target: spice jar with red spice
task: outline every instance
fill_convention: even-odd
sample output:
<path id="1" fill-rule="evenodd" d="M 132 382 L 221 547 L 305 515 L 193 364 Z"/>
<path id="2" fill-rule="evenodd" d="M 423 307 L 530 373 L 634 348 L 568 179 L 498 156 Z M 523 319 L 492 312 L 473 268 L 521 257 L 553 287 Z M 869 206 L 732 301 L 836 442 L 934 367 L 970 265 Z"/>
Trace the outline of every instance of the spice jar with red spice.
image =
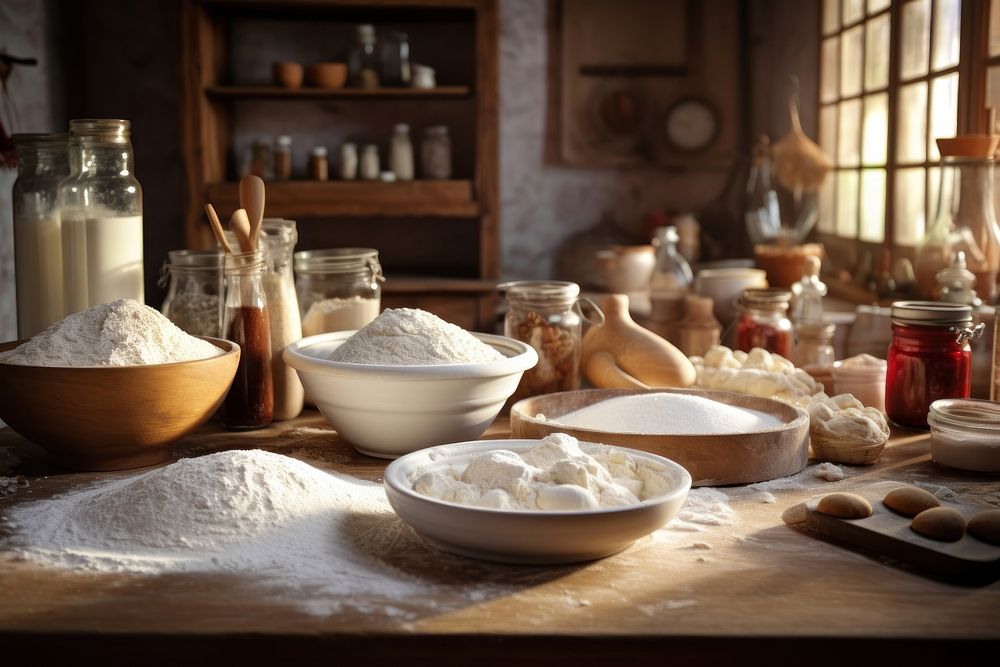
<path id="1" fill-rule="evenodd" d="M 901 301 L 891 304 L 892 340 L 888 350 L 885 397 L 885 409 L 890 420 L 896 424 L 913 428 L 926 429 L 929 405 L 940 398 L 969 398 L 971 386 L 971 342 L 981 335 L 984 325 L 972 326 L 972 306 L 951 303 L 919 301 Z"/>
<path id="2" fill-rule="evenodd" d="M 737 348 L 745 352 L 757 347 L 790 360 L 792 350 L 793 334 L 792 325 L 788 317 L 788 311 L 792 294 L 791 290 L 775 288 L 754 288 L 744 290 L 740 298 L 739 307 L 741 312 L 737 327 Z"/>

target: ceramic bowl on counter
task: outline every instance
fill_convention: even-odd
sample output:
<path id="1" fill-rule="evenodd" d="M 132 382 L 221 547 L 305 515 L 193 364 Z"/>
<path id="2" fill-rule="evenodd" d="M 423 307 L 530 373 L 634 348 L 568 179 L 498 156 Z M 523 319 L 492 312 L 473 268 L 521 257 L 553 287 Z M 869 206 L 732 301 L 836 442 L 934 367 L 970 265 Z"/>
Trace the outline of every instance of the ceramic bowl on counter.
<path id="1" fill-rule="evenodd" d="M 610 508 L 553 511 L 497 509 L 449 502 L 414 491 L 413 477 L 438 467 L 467 465 L 477 455 L 494 450 L 525 451 L 539 444 L 538 440 L 486 440 L 445 445 L 419 451 L 397 459 L 385 471 L 384 484 L 389 502 L 402 520 L 408 524 L 426 541 L 447 551 L 482 559 L 515 563 L 566 563 L 593 560 L 620 552 L 642 537 L 664 526 L 677 515 L 691 488 L 691 475 L 674 461 L 646 452 L 617 447 L 642 465 L 654 467 L 666 482 L 661 493 L 634 504 Z"/>
<path id="2" fill-rule="evenodd" d="M 170 444 L 204 424 L 220 406 L 234 377 L 240 356 L 240 347 L 229 341 L 205 337 L 207 341 L 223 350 L 222 355 L 193 361 L 133 366 L 72 367 L 30 366 L 0 363 L 0 417 L 12 430 L 45 449 L 58 465 L 77 470 L 102 471 L 135 468 L 163 462 L 170 458 Z M 13 350 L 20 342 L 0 344 L 0 351 Z"/>
<path id="3" fill-rule="evenodd" d="M 927 420 L 930 428 L 932 459 L 941 466 L 982 473 L 1000 473 L 1000 404 L 986 399 L 940 399 L 931 403 Z"/>
<path id="4" fill-rule="evenodd" d="M 526 343 L 501 336 L 478 333 L 471 334 L 504 355 L 504 359 L 491 362 L 429 365 L 375 365 L 332 361 L 326 357 L 356 332 L 349 330 L 306 337 L 288 346 L 284 353 L 284 361 L 297 371 L 309 396 L 340 436 L 364 454 L 382 458 L 394 458 L 424 447 L 476 438 L 483 433 L 515 390 L 524 371 L 537 364 L 537 353 Z"/>

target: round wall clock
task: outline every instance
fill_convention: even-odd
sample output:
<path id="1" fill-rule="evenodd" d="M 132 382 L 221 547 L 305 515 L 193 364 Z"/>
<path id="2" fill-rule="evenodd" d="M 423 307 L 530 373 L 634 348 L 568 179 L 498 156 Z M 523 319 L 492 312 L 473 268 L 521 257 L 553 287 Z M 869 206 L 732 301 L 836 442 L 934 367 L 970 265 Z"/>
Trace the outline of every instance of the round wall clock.
<path id="1" fill-rule="evenodd" d="M 714 109 L 704 100 L 688 98 L 677 102 L 668 109 L 665 115 L 665 127 L 666 139 L 672 148 L 687 152 L 693 152 L 703 150 L 713 143 L 718 133 L 719 127 L 719 119 Z"/>

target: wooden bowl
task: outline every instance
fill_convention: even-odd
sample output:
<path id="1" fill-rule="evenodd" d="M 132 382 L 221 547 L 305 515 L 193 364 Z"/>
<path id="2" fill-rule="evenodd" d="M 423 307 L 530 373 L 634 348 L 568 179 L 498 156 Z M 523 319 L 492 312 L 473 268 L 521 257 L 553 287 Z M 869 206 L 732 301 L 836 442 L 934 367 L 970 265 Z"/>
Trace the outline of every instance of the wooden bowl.
<path id="1" fill-rule="evenodd" d="M 278 86 L 290 89 L 297 89 L 301 87 L 303 82 L 303 67 L 300 63 L 289 61 L 284 61 L 280 62 L 275 62 L 272 67 L 274 83 Z"/>
<path id="2" fill-rule="evenodd" d="M 640 390 L 606 389 L 590 389 L 549 394 L 521 400 L 512 407 L 510 413 L 512 438 L 538 439 L 555 432 L 566 433 L 584 441 L 629 447 L 661 455 L 678 463 L 688 470 L 695 486 L 715 486 L 758 482 L 795 474 L 804 469 L 808 461 L 809 443 L 809 416 L 804 410 L 774 400 L 737 393 L 697 390 L 655 389 L 656 392 L 685 394 L 699 396 L 730 405 L 762 411 L 775 416 L 784 423 L 779 427 L 746 434 L 728 435 L 682 434 L 661 434 L 623 433 L 579 428 L 559 425 L 555 420 L 570 412 L 611 398 L 646 393 Z M 541 413 L 546 419 L 536 418 Z"/>
<path id="3" fill-rule="evenodd" d="M 347 77 L 347 67 L 345 63 L 329 62 L 311 64 L 308 66 L 306 75 L 309 85 L 317 88 L 328 89 L 337 89 L 341 88 L 345 85 Z"/>
<path id="4" fill-rule="evenodd" d="M 137 366 L 78 367 L 49 367 L 0 364 L 0 418 L 19 434 L 44 448 L 59 465 L 76 470 L 101 471 L 134 468 L 163 462 L 170 457 L 170 445 L 207 421 L 221 404 L 235 375 L 241 349 L 234 343 L 220 339 L 203 338 L 226 352 L 204 360 Z M 14 348 L 23 341 L 0 344 L 0 352 Z"/>

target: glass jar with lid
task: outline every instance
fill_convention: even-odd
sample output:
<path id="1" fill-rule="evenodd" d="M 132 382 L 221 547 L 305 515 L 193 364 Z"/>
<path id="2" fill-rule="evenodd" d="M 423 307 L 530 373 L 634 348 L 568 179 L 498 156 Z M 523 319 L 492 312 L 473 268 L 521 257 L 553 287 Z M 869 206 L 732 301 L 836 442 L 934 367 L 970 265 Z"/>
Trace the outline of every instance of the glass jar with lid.
<path id="1" fill-rule="evenodd" d="M 777 288 L 754 288 L 743 290 L 739 304 L 741 313 L 737 328 L 737 347 L 746 353 L 757 346 L 790 360 L 792 348 L 792 326 L 788 316 L 788 311 L 792 294 L 790 290 Z"/>
<path id="2" fill-rule="evenodd" d="M 421 175 L 423 179 L 442 180 L 450 179 L 452 175 L 452 147 L 447 126 L 438 125 L 425 128 L 421 145 Z"/>
<path id="3" fill-rule="evenodd" d="M 70 174 L 59 186 L 59 201 L 62 241 L 64 299 L 69 314 L 91 307 L 126 297 L 144 302 L 142 190 L 135 176 L 129 121 L 109 119 L 78 119 L 70 121 Z"/>
<path id="4" fill-rule="evenodd" d="M 335 331 L 360 329 L 377 317 L 381 309 L 381 286 L 384 280 L 377 250 L 369 248 L 334 248 L 298 252 L 293 255 L 299 308 L 302 315 L 302 335 L 306 336 Z"/>
<path id="5" fill-rule="evenodd" d="M 802 368 L 811 367 L 824 367 L 831 366 L 835 360 L 835 354 L 832 341 L 836 331 L 836 325 L 832 323 L 811 323 L 807 322 L 795 325 L 796 342 L 791 361 L 798 367 Z"/>
<path id="6" fill-rule="evenodd" d="M 168 259 L 161 268 L 160 287 L 169 282 L 168 292 L 161 307 L 161 312 L 180 328 L 191 335 L 220 337 L 223 308 L 223 253 L 216 250 L 203 251 L 193 250 L 176 250 L 168 252 Z"/>
<path id="7" fill-rule="evenodd" d="M 30 338 L 64 317 L 62 266 L 62 243 L 57 201 L 60 182 L 69 175 L 68 134 L 15 134 L 13 138 L 18 158 L 18 175 L 12 191 L 17 314 L 17 332 L 20 339 Z"/>
<path id="8" fill-rule="evenodd" d="M 293 274 L 293 252 L 298 239 L 295 221 L 275 218 L 264 218 L 261 229 L 261 241 L 267 268 L 263 279 L 269 313 L 272 377 L 274 389 L 274 420 L 279 421 L 295 418 L 303 408 L 304 390 L 296 371 L 285 364 L 282 355 L 286 346 L 302 337 L 302 329 L 297 296 Z"/>
<path id="9" fill-rule="evenodd" d="M 510 402 L 541 394 L 579 389 L 580 384 L 580 362 L 584 314 L 581 303 L 598 315 L 601 311 L 588 299 L 579 297 L 580 289 L 576 283 L 561 281 L 516 281 L 499 285 L 498 290 L 509 306 L 504 321 L 504 335 L 532 345 L 540 359 L 535 367 L 525 372 Z"/>
<path id="10" fill-rule="evenodd" d="M 886 415 L 896 424 L 907 427 L 926 429 L 929 406 L 934 401 L 945 398 L 968 398 L 971 390 L 971 341 L 980 336 L 984 325 L 972 326 L 972 308 L 966 305 L 937 302 L 913 301 L 899 301 L 892 304 L 892 339 L 888 351 L 885 394 Z"/>

